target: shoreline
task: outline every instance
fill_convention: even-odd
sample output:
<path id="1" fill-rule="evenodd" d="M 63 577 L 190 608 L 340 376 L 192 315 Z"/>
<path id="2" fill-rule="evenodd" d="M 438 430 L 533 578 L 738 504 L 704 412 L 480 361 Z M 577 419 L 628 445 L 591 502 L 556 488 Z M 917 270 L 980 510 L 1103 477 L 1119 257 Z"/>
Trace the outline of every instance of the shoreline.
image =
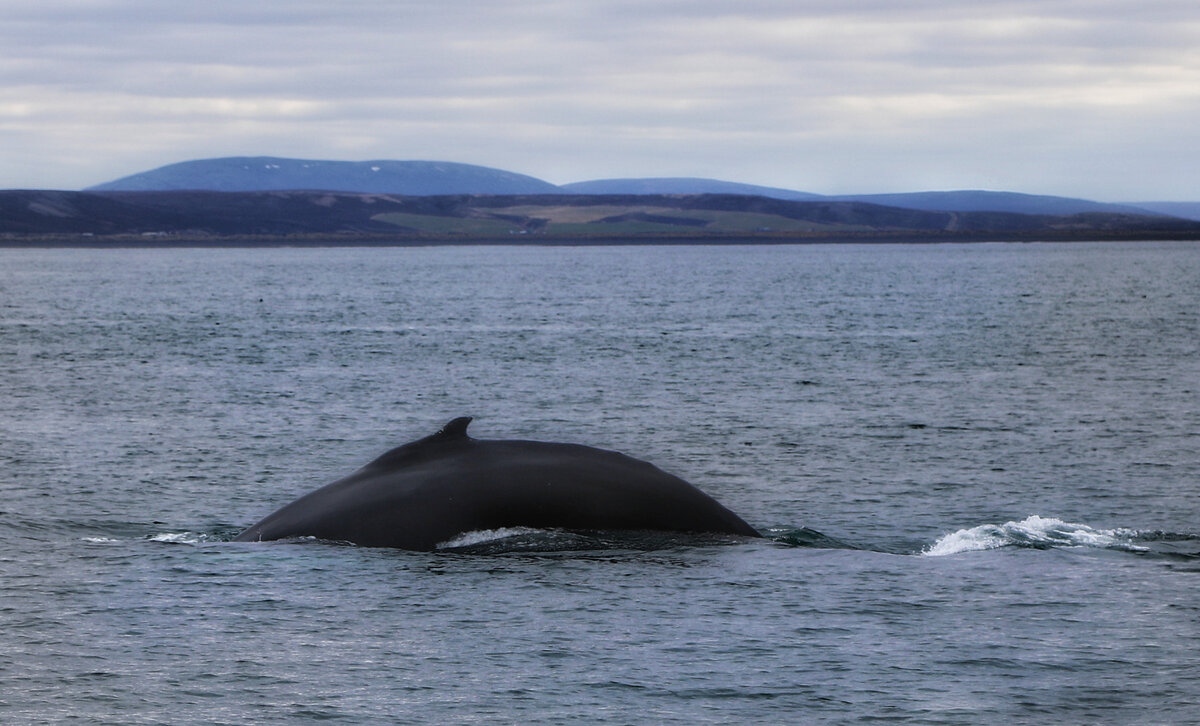
<path id="1" fill-rule="evenodd" d="M 845 234 L 633 235 L 592 236 L 535 234 L 496 236 L 362 234 L 248 235 L 129 234 L 105 235 L 62 234 L 0 235 L 0 249 L 68 248 L 103 249 L 362 247 L 505 246 L 705 246 L 847 244 L 1032 243 L 1047 242 L 1117 242 L 1200 241 L 1200 233 L 1181 235 L 1179 230 L 1093 230 L 1065 230 L 1058 233 L 987 232 L 869 232 Z"/>

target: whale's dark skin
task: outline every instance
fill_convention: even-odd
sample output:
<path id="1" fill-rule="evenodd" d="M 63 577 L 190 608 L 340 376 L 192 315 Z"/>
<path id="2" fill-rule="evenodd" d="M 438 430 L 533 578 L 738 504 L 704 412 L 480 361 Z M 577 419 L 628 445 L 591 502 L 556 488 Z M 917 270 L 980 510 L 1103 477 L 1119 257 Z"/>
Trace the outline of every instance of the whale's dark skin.
<path id="1" fill-rule="evenodd" d="M 525 527 L 574 531 L 633 530 L 732 534 L 748 537 L 762 536 L 738 516 L 685 481 L 650 464 L 618 453 L 580 445 L 513 440 L 476 440 L 467 435 L 468 417 L 455 419 L 437 433 L 389 451 L 357 471 L 288 504 L 235 537 L 240 542 L 306 537 L 349 542 L 362 546 L 427 551 L 465 532 L 512 527 Z"/>

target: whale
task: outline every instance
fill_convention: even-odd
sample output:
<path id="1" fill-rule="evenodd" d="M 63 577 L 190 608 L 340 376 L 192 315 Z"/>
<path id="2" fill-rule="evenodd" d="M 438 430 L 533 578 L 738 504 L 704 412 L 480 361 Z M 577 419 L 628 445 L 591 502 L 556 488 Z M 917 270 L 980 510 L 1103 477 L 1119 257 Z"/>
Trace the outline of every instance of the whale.
<path id="1" fill-rule="evenodd" d="M 417 551 L 433 551 L 465 533 L 512 528 L 525 528 L 583 533 L 636 531 L 730 535 L 754 538 L 762 535 L 729 509 L 689 483 L 649 463 L 617 452 L 578 444 L 517 440 L 474 439 L 466 431 L 473 418 L 460 416 L 435 433 L 386 452 L 358 470 L 281 507 L 235 537 L 236 543 L 306 538 Z"/>

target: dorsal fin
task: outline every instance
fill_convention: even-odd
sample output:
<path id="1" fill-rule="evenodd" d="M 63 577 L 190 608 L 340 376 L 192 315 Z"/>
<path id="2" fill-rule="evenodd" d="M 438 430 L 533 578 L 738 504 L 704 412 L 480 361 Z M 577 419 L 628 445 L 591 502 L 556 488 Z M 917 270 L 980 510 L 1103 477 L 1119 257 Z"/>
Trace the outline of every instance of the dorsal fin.
<path id="1" fill-rule="evenodd" d="M 413 442 L 399 446 L 383 454 L 365 466 L 364 469 L 374 469 L 400 467 L 418 460 L 430 454 L 432 450 L 426 445 L 447 442 L 471 440 L 466 431 L 472 417 L 460 417 L 451 421 L 435 433 Z M 440 451 L 440 447 L 434 446 L 431 453 L 436 453 Z"/>
<path id="2" fill-rule="evenodd" d="M 431 437 L 440 440 L 450 440 L 462 438 L 470 438 L 467 434 L 467 428 L 473 419 L 472 417 L 460 417 L 452 420 L 443 427 Z"/>

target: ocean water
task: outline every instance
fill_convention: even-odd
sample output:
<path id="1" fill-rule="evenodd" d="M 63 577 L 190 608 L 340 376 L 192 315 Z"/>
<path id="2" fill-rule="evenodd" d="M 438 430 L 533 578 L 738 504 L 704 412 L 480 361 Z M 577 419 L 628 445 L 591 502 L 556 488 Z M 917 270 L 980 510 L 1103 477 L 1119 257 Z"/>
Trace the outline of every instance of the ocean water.
<path id="1" fill-rule="evenodd" d="M 0 724 L 478 723 L 1191 724 L 1200 719 L 1200 245 L 1071 244 L 169 250 L 0 250 Z M 434 554 L 306 542 L 239 544 L 229 538 L 275 508 L 460 415 L 474 415 L 473 436 L 568 441 L 621 450 L 688 478 L 769 536 L 752 542 L 673 541 L 562 552 L 556 533 L 520 530 L 469 534 Z"/>

